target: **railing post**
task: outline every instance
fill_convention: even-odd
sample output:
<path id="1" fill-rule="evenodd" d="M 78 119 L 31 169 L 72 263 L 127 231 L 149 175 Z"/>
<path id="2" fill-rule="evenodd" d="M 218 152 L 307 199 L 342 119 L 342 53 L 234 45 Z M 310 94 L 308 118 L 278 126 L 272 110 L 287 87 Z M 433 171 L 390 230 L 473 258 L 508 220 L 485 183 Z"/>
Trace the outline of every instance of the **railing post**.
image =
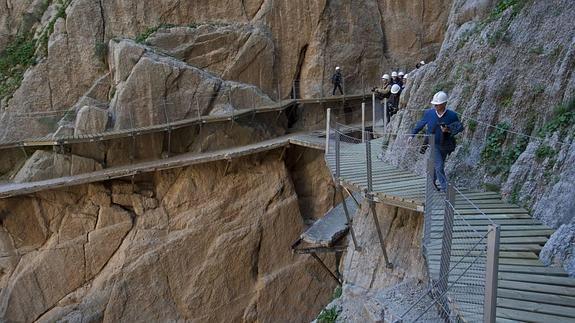
<path id="1" fill-rule="evenodd" d="M 387 98 L 384 98 L 383 109 L 383 132 L 385 135 L 387 128 L 387 123 L 389 122 L 388 117 L 387 108 L 388 110 L 387 102 Z"/>
<path id="2" fill-rule="evenodd" d="M 366 157 L 367 179 L 367 198 L 369 202 L 369 206 L 373 217 L 376 228 L 377 233 L 385 263 L 387 268 L 393 268 L 393 265 L 389 261 L 385 245 L 383 234 L 382 234 L 375 206 L 375 194 L 373 190 L 372 175 L 372 169 L 371 146 L 371 141 L 367 140 L 365 144 L 366 148 Z"/>
<path id="3" fill-rule="evenodd" d="M 361 114 L 362 112 L 362 130 L 361 134 L 362 138 L 362 143 L 365 143 L 365 130 L 366 132 L 365 123 L 365 110 L 366 106 L 365 102 L 362 102 L 361 109 L 362 109 Z"/>
<path id="4" fill-rule="evenodd" d="M 376 100 L 375 93 L 372 93 L 372 132 L 376 133 L 375 132 L 376 122 Z"/>
<path id="5" fill-rule="evenodd" d="M 336 166 L 335 177 L 338 182 L 337 184 L 339 185 L 340 173 L 341 175 L 340 169 L 341 165 L 340 164 L 341 161 L 340 156 L 340 140 L 341 140 L 340 136 L 339 127 L 337 123 L 334 128 L 335 142 L 335 160 Z"/>
<path id="6" fill-rule="evenodd" d="M 450 264 L 452 242 L 453 230 L 454 209 L 455 197 L 455 190 L 452 184 L 449 184 L 445 201 L 445 206 L 443 224 L 442 244 L 440 266 L 438 288 L 438 295 L 442 295 L 439 301 L 443 305 L 445 309 L 448 309 L 446 295 L 448 284 Z"/>
<path id="7" fill-rule="evenodd" d="M 424 219 L 424 239 L 423 244 L 424 248 L 424 252 L 427 257 L 427 249 L 429 246 L 433 220 L 433 208 L 435 203 L 435 199 L 436 193 L 434 183 L 433 184 L 435 171 L 434 163 L 433 148 L 432 144 L 428 149 L 430 150 L 430 154 L 427 160 L 427 164 L 426 173 L 427 176 L 426 181 L 426 197 Z M 432 136 L 426 137 L 429 141 L 433 142 L 435 136 L 431 135 Z"/>
<path id="8" fill-rule="evenodd" d="M 329 152 L 329 148 L 330 132 L 331 111 L 331 108 L 329 108 L 327 109 L 326 122 L 326 134 L 325 151 L 326 156 Z"/>
<path id="9" fill-rule="evenodd" d="M 500 225 L 490 225 L 487 240 L 487 250 L 485 282 L 484 316 L 484 322 L 489 323 L 494 323 L 496 320 L 497 294 L 498 282 L 498 275 L 500 232 Z"/>

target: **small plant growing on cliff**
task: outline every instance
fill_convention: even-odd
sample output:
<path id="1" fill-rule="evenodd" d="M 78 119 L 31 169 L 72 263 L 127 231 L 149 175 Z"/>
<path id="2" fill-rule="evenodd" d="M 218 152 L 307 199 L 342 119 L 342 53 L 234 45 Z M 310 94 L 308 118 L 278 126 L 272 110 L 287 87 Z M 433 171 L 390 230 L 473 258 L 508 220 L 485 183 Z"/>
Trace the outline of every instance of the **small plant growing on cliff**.
<path id="1" fill-rule="evenodd" d="M 497 101 L 503 106 L 505 107 L 509 107 L 512 105 L 513 101 L 513 97 L 515 89 L 510 83 L 503 85 L 499 90 L 496 97 Z"/>
<path id="2" fill-rule="evenodd" d="M 177 25 L 169 24 L 160 24 L 160 25 L 153 27 L 148 28 L 142 33 L 137 36 L 134 40 L 138 43 L 142 44 L 145 43 L 148 38 L 154 33 L 163 28 L 167 29 L 175 27 Z"/>
<path id="3" fill-rule="evenodd" d="M 500 17 L 507 9 L 512 8 L 512 17 L 516 16 L 527 3 L 530 0 L 500 0 L 497 4 L 493 10 L 491 14 L 491 19 L 496 19 Z"/>
<path id="4" fill-rule="evenodd" d="M 473 120 L 469 120 L 468 124 L 468 128 L 470 132 L 474 133 L 477 127 L 477 123 L 478 125 L 477 121 Z"/>
<path id="5" fill-rule="evenodd" d="M 342 287 L 338 285 L 334 290 L 332 297 L 332 300 L 334 300 L 340 297 L 341 297 L 342 293 Z"/>
<path id="6" fill-rule="evenodd" d="M 538 161 L 541 161 L 549 157 L 553 157 L 556 153 L 554 149 L 552 147 L 543 144 L 538 147 L 535 152 L 535 156 Z"/>
<path id="7" fill-rule="evenodd" d="M 35 42 L 29 34 L 18 36 L 14 41 L 7 46 L 5 50 L 0 53 L 0 98 L 8 97 L 12 95 L 15 90 L 19 87 L 26 69 L 35 63 Z"/>
<path id="8" fill-rule="evenodd" d="M 533 47 L 529 49 L 529 51 L 531 54 L 538 55 L 542 55 L 544 53 L 544 49 L 543 46 L 539 45 L 540 46 Z"/>
<path id="9" fill-rule="evenodd" d="M 320 314 L 317 319 L 317 323 L 335 323 L 339 314 L 340 310 L 337 306 L 334 306 L 327 309 L 322 310 Z"/>
<path id="10" fill-rule="evenodd" d="M 562 132 L 573 125 L 575 122 L 575 98 L 568 102 L 560 105 L 554 109 L 553 118 L 543 126 L 539 132 L 540 136 L 545 136 L 553 133 L 557 131 Z"/>

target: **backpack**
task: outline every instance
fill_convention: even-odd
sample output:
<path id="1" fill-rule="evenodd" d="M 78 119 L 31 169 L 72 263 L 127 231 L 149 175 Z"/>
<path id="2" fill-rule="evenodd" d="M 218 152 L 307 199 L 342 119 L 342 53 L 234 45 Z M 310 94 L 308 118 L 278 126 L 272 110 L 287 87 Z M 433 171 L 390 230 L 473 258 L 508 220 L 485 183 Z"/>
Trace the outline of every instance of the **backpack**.
<path id="1" fill-rule="evenodd" d="M 440 141 L 440 145 L 439 147 L 440 151 L 449 155 L 450 154 L 455 150 L 457 144 L 454 136 L 448 133 L 444 133 L 442 132 Z"/>

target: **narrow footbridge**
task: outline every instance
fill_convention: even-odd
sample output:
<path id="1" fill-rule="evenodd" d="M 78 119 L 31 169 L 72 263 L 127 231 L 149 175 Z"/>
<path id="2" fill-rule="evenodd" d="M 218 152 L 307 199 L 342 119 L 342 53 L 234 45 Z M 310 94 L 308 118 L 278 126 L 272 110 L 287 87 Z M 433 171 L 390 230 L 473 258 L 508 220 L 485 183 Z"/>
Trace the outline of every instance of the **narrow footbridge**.
<path id="1" fill-rule="evenodd" d="M 362 134 L 359 128 L 355 137 L 338 130 L 345 125 L 330 125 L 326 142 L 326 160 L 337 184 L 353 192 L 361 192 L 370 203 L 383 203 L 424 213 L 423 253 L 431 280 L 428 294 L 422 296 L 420 302 L 428 301 L 430 294 L 434 300 L 426 309 L 437 310 L 448 320 L 461 320 L 467 322 L 575 322 L 575 279 L 570 278 L 562 268 L 545 266 L 539 259 L 538 254 L 554 230 L 533 219 L 524 208 L 503 201 L 498 193 L 469 189 L 463 189 L 450 185 L 447 194 L 438 192 L 433 183 L 433 165 L 431 160 L 421 162 L 424 174 L 416 174 L 407 167 L 401 167 L 385 157 L 390 134 L 370 140 L 360 138 L 374 138 L 373 134 Z M 407 148 L 416 152 L 403 158 L 410 162 L 423 158 L 418 154 L 419 144 L 414 144 Z M 399 317 L 413 317 L 413 311 L 422 306 L 415 306 Z M 386 250 L 380 230 L 376 228 L 380 236 L 383 254 L 387 261 Z"/>
<path id="2" fill-rule="evenodd" d="M 44 136 L 1 141 L 0 150 L 12 148 L 58 146 L 97 142 L 139 137 L 146 135 L 158 133 L 170 133 L 179 129 L 212 124 L 223 124 L 240 120 L 254 118 L 258 115 L 265 115 L 286 113 L 299 106 L 304 111 L 316 106 L 330 106 L 352 104 L 356 104 L 370 98 L 364 94 L 351 95 L 335 96 L 316 98 L 282 100 L 272 105 L 256 106 L 249 108 L 244 108 L 227 113 L 212 115 L 200 115 L 199 111 L 193 115 L 171 120 L 167 112 L 164 120 L 160 123 L 148 125 L 138 125 L 131 120 L 132 127 L 121 129 L 108 129 L 99 133 L 60 135 L 51 133 Z M 40 114 L 37 119 L 47 119 L 46 114 Z M 321 115 L 324 113 L 315 113 Z"/>

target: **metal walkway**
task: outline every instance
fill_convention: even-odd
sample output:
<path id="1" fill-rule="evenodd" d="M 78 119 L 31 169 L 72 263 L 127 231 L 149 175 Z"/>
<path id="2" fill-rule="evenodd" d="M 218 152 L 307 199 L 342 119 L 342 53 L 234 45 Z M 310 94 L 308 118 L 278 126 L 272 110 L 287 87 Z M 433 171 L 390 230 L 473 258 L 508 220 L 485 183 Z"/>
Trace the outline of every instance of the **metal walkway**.
<path id="1" fill-rule="evenodd" d="M 479 232 L 485 232 L 488 224 L 493 221 L 500 226 L 500 239 L 497 310 L 497 322 L 523 321 L 528 322 L 575 322 L 575 279 L 569 278 L 562 268 L 544 266 L 537 256 L 548 239 L 554 231 L 530 216 L 528 211 L 518 206 L 504 202 L 497 193 L 470 190 L 461 190 L 462 195 L 455 198 L 455 210 L 464 220 L 468 226 Z M 372 185 L 377 201 L 413 210 L 424 211 L 426 196 L 426 178 L 387 164 L 377 159 L 378 149 L 372 149 Z M 355 191 L 367 192 L 366 144 L 340 143 L 340 180 L 343 185 Z M 436 278 L 439 273 L 441 250 L 441 242 L 430 245 L 437 245 L 426 252 L 430 274 Z M 431 231 L 431 239 L 441 240 L 443 216 L 443 209 L 433 209 L 434 222 Z M 463 225 L 454 224 L 452 250 L 465 249 L 467 243 L 463 237 Z M 472 321 L 479 315 L 473 305 L 460 302 L 458 312 L 464 320 Z M 336 174 L 334 153 L 326 155 L 326 159 L 333 174 Z M 382 139 L 371 140 L 373 147 L 382 146 Z M 452 263 L 463 259 L 456 257 L 451 258 Z M 454 290 L 459 287 L 455 283 Z M 482 302 L 482 298 L 474 301 Z"/>

